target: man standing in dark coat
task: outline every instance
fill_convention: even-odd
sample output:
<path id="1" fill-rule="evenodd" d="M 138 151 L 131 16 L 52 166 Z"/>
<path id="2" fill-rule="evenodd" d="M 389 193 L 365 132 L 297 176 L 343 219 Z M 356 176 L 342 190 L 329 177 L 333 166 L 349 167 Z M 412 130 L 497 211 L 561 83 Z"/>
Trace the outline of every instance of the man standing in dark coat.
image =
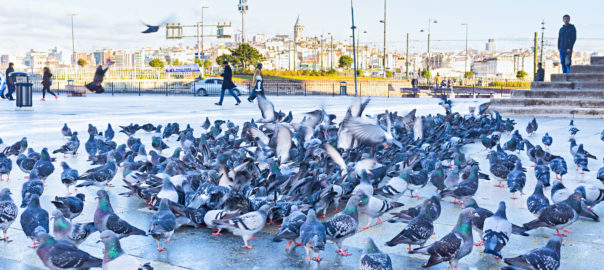
<path id="1" fill-rule="evenodd" d="M 9 65 L 10 66 L 6 69 L 5 76 L 6 74 L 5 78 L 8 91 L 9 92 L 5 95 L 7 96 L 2 95 L 2 98 L 7 98 L 10 100 L 14 100 L 14 97 L 13 99 L 12 94 L 15 90 L 15 85 L 11 77 L 10 79 L 10 73 L 14 72 L 14 63 L 10 62 Z"/>
<path id="2" fill-rule="evenodd" d="M 223 63 L 224 67 L 224 72 L 220 75 L 223 77 L 223 81 L 221 91 L 220 98 L 219 102 L 215 103 L 215 105 L 221 106 L 224 98 L 225 90 L 228 90 L 231 95 L 235 98 L 237 102 L 235 105 L 239 105 L 241 102 L 239 98 L 237 96 L 233 91 L 233 89 L 237 86 L 233 83 L 232 78 L 232 70 L 230 66 L 229 65 L 228 61 L 224 61 Z"/>
<path id="3" fill-rule="evenodd" d="M 572 56 L 573 47 L 575 43 L 576 39 L 576 29 L 574 25 L 570 24 L 570 15 L 564 15 L 563 18 L 564 25 L 561 28 L 559 32 L 558 43 L 558 47 L 560 54 L 561 64 L 563 73 L 570 73 L 571 60 Z"/>

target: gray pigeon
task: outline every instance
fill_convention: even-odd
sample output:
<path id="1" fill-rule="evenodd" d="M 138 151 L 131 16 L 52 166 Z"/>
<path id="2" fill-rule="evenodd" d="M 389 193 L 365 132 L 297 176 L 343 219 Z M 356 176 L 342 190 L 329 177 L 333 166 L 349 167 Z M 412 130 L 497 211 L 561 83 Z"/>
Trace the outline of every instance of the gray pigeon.
<path id="1" fill-rule="evenodd" d="M 353 195 L 348 201 L 345 210 L 331 217 L 328 221 L 323 222 L 326 232 L 327 239 L 335 243 L 337 247 L 337 253 L 342 256 L 348 256 L 352 254 L 346 252 L 348 249 L 342 249 L 341 245 L 343 241 L 357 233 L 358 229 L 358 206 L 361 200 L 358 195 Z"/>
<path id="2" fill-rule="evenodd" d="M 106 191 L 101 189 L 97 191 L 97 196 L 99 201 L 98 206 L 95 212 L 94 217 L 94 224 L 97 229 L 101 232 L 106 230 L 110 230 L 114 232 L 119 238 L 123 238 L 132 235 L 145 235 L 145 232 L 131 225 L 116 215 L 111 206 L 108 194 Z"/>
<path id="3" fill-rule="evenodd" d="M 78 134 L 77 132 L 73 132 L 73 133 L 69 141 L 68 141 L 62 146 L 60 148 L 53 151 L 53 154 L 59 153 L 63 153 L 64 155 L 69 154 L 70 154 L 75 157 L 77 153 L 78 148 L 79 150 L 80 142 L 77 136 Z"/>
<path id="4" fill-rule="evenodd" d="M 37 161 L 36 159 L 28 157 L 24 154 L 20 154 L 16 161 L 17 165 L 24 173 L 28 175 L 30 173 L 34 166 Z"/>
<path id="5" fill-rule="evenodd" d="M 543 193 L 543 186 L 542 182 L 537 182 L 534 191 L 532 195 L 528 197 L 527 202 L 527 207 L 530 212 L 537 216 L 542 209 L 550 205 L 550 203 Z"/>
<path id="6" fill-rule="evenodd" d="M 566 232 L 571 232 L 565 228 L 578 220 L 582 209 L 582 198 L 580 193 L 574 193 L 566 200 L 549 206 L 542 209 L 538 214 L 538 218 L 530 222 L 524 224 L 524 227 L 528 230 L 540 227 L 546 227 L 556 229 L 556 235 L 558 236 L 565 237 L 566 235 L 559 233 L 559 228 Z"/>
<path id="7" fill-rule="evenodd" d="M 52 215 L 54 220 L 53 227 L 53 234 L 56 240 L 64 240 L 69 242 L 77 246 L 84 242 L 88 236 L 97 231 L 96 227 L 95 227 L 93 222 L 87 223 L 71 223 L 63 216 L 62 212 L 58 210 L 53 210 Z"/>
<path id="8" fill-rule="evenodd" d="M 33 169 L 37 170 L 37 174 L 42 181 L 45 181 L 47 177 L 53 173 L 55 169 L 54 165 L 53 165 L 47 148 L 43 148 L 41 152 L 41 158 L 35 164 Z"/>
<path id="9" fill-rule="evenodd" d="M 362 193 L 358 194 L 360 198 L 359 211 L 364 214 L 370 217 L 367 225 L 360 228 L 363 229 L 368 229 L 372 222 L 374 218 L 378 218 L 377 224 L 382 224 L 381 216 L 385 213 L 395 208 L 399 207 L 404 206 L 404 204 L 394 201 L 381 200 L 373 196 L 366 195 Z"/>
<path id="10" fill-rule="evenodd" d="M 67 123 L 64 123 L 64 125 L 61 130 L 63 136 L 66 137 L 70 137 L 72 136 L 72 132 L 70 128 L 67 125 Z"/>
<path id="11" fill-rule="evenodd" d="M 557 270 L 560 266 L 560 252 L 562 239 L 560 237 L 554 236 L 548 242 L 546 246 L 532 250 L 525 254 L 516 257 L 504 259 L 504 262 L 511 266 L 502 267 L 501 270 L 535 269 L 544 270 Z"/>
<path id="12" fill-rule="evenodd" d="M 21 215 L 20 222 L 22 229 L 26 236 L 30 238 L 33 242 L 33 245 L 29 248 L 36 248 L 36 229 L 39 227 L 44 230 L 45 233 L 49 232 L 49 216 L 47 211 L 40 207 L 39 196 L 35 194 L 31 196 L 31 199 L 27 208 Z"/>
<path id="13" fill-rule="evenodd" d="M 109 183 L 114 177 L 116 175 L 117 169 L 115 161 L 111 160 L 104 165 L 90 169 L 79 177 L 78 180 L 85 180 L 84 182 L 77 185 L 76 187 L 81 187 L 95 185 L 101 187 L 106 186 L 104 185 L 110 186 Z"/>
<path id="14" fill-rule="evenodd" d="M 301 225 L 306 221 L 306 215 L 300 211 L 299 211 L 297 206 L 293 205 L 291 208 L 290 213 L 284 220 L 277 234 L 273 239 L 274 242 L 278 242 L 282 240 L 289 240 L 286 246 L 285 250 L 290 250 L 293 242 L 295 242 L 295 239 L 299 237 Z"/>
<path id="15" fill-rule="evenodd" d="M 63 216 L 71 220 L 72 220 L 78 216 L 82 213 L 84 207 L 85 195 L 79 192 L 76 196 L 70 196 L 62 197 L 56 196 L 54 201 L 50 201 L 58 210 L 62 212 Z"/>
<path id="16" fill-rule="evenodd" d="M 161 241 L 163 241 L 167 244 L 170 240 L 170 239 L 176 228 L 176 217 L 172 212 L 169 207 L 169 200 L 165 198 L 161 200 L 158 212 L 155 213 L 152 217 L 151 224 L 148 233 L 150 235 L 156 240 L 158 246 L 157 249 L 159 251 L 166 251 L 167 249 L 161 247 Z"/>
<path id="17" fill-rule="evenodd" d="M 16 219 L 18 214 L 18 209 L 16 205 L 10 196 L 12 194 L 8 188 L 3 188 L 0 192 L 0 228 L 3 231 L 4 237 L 0 239 L 2 241 L 10 242 L 6 234 L 7 230 Z"/>
<path id="18" fill-rule="evenodd" d="M 397 235 L 391 240 L 386 243 L 386 245 L 391 246 L 395 246 L 399 244 L 408 244 L 408 251 L 411 252 L 411 244 L 423 246 L 428 239 L 433 235 L 434 229 L 433 221 L 435 221 L 434 212 L 427 208 L 419 214 L 419 215 L 412 219 L 406 227 Z"/>
<path id="19" fill-rule="evenodd" d="M 261 230 L 265 226 L 266 222 L 267 214 L 270 207 L 269 205 L 265 204 L 259 210 L 240 215 L 227 220 L 215 220 L 214 223 L 220 225 L 224 228 L 229 230 L 235 235 L 241 236 L 244 242 L 244 247 L 249 249 L 253 248 L 246 243 L 253 235 Z"/>
<path id="20" fill-rule="evenodd" d="M 69 242 L 55 239 L 47 233 L 39 233 L 36 238 L 40 243 L 40 245 L 36 252 L 39 257 L 46 267 L 52 270 L 67 269 L 88 269 L 102 266 L 102 260 L 91 255 L 77 248 L 76 246 Z"/>
<path id="21" fill-rule="evenodd" d="M 507 243 L 512 233 L 512 223 L 507 220 L 506 213 L 506 207 L 505 202 L 501 201 L 497 210 L 494 215 L 485 219 L 483 228 L 484 234 L 482 239 L 485 247 L 484 252 L 493 255 L 498 259 L 503 257 L 501 254 L 501 250 Z"/>
<path id="22" fill-rule="evenodd" d="M 125 253 L 120 244 L 118 237 L 112 231 L 106 230 L 100 234 L 100 240 L 104 245 L 102 265 L 102 270 L 126 269 L 153 270 L 148 263 L 139 268 L 140 264 L 138 260 L 131 256 Z"/>
<path id="23" fill-rule="evenodd" d="M 7 157 L 4 153 L 0 153 L 0 181 L 2 181 L 2 175 L 6 174 L 7 176 L 7 183 L 10 179 L 10 173 L 12 170 L 12 160 Z"/>
<path id="24" fill-rule="evenodd" d="M 425 268 L 438 264 L 445 261 L 449 261 L 451 269 L 458 268 L 457 264 L 458 260 L 469 254 L 472 250 L 473 246 L 472 223 L 472 219 L 478 216 L 473 208 L 466 208 L 461 212 L 456 225 L 450 233 L 434 243 L 426 247 L 416 248 L 409 253 L 413 254 L 417 253 L 422 254 L 429 255 L 430 257 L 427 263 L 421 266 Z"/>
<path id="25" fill-rule="evenodd" d="M 21 208 L 26 208 L 29 203 L 31 199 L 32 195 L 37 194 L 35 195 L 41 196 L 44 190 L 44 185 L 42 181 L 38 178 L 37 174 L 37 170 L 33 169 L 30 173 L 29 180 L 23 183 L 21 192 L 22 197 L 22 201 Z"/>
<path id="26" fill-rule="evenodd" d="M 314 209 L 310 209 L 307 214 L 307 218 L 305 222 L 300 229 L 300 236 L 301 240 L 304 245 L 307 254 L 306 258 L 307 260 L 311 259 L 311 254 L 311 252 L 317 253 L 317 257 L 312 258 L 312 260 L 319 262 L 322 258 L 320 256 L 320 252 L 325 249 L 326 236 L 326 232 L 325 227 L 317 218 Z"/>
<path id="27" fill-rule="evenodd" d="M 69 187 L 74 184 L 77 180 L 79 176 L 79 174 L 77 170 L 70 168 L 70 167 L 67 163 L 63 161 L 61 164 L 63 171 L 61 174 L 61 182 L 66 186 L 67 190 L 67 195 L 69 195 L 70 194 Z"/>
<path id="28" fill-rule="evenodd" d="M 374 242 L 371 237 L 367 237 L 366 241 L 365 248 L 360 259 L 360 270 L 391 270 L 393 269 L 391 260 L 388 254 L 381 252 Z"/>

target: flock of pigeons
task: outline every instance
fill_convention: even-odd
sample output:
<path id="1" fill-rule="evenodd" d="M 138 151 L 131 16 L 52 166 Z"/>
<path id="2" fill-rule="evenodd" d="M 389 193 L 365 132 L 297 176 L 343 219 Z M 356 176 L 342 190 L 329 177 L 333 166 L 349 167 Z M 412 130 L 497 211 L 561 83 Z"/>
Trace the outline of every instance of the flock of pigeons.
<path id="1" fill-rule="evenodd" d="M 56 184 L 47 178 L 55 173 L 54 159 L 45 147 L 39 153 L 28 147 L 26 137 L 10 146 L 0 142 L 0 174 L 10 175 L 13 163 L 10 156 L 17 156 L 16 165 L 29 177 L 23 184 L 20 224 L 26 236 L 31 239 L 42 262 L 50 269 L 153 269 L 149 263 L 142 264 L 122 250 L 119 239 L 135 235 L 150 236 L 157 240 L 157 251 L 166 251 L 172 235 L 181 226 L 213 228 L 213 236 L 225 230 L 242 237 L 244 248 L 252 248 L 249 241 L 268 224 L 281 223 L 273 241 L 287 241 L 286 251 L 302 245 L 306 251 L 306 259 L 320 262 L 328 240 L 337 246 L 337 255 L 344 256 L 352 255 L 342 248 L 343 241 L 375 223 L 382 224 L 382 216 L 404 205 L 396 201 L 408 190 L 413 197 L 430 182 L 438 191 L 414 207 L 393 212 L 389 223 L 407 223 L 386 245 L 408 244 L 408 252 L 430 256 L 423 268 L 449 261 L 451 269 L 476 246 L 484 245 L 484 252 L 499 259 L 512 234 L 528 236 L 528 231 L 540 227 L 556 228 L 556 234 L 545 246 L 516 257 L 503 259 L 509 265 L 501 269 L 559 269 L 562 232 L 581 216 L 598 221 L 600 217 L 590 208 L 604 199 L 604 189 L 591 185 L 581 185 L 573 191 L 566 188 L 560 180 L 567 171 L 566 160 L 546 151 L 553 139 L 547 134 L 542 138 L 543 147 L 532 144 L 515 130 L 513 120 L 502 118 L 497 111 L 488 111 L 488 102 L 466 115 L 451 111 L 451 101 L 443 100 L 444 113 L 417 117 L 414 110 L 403 116 L 388 111 L 371 117 L 363 113 L 370 100 L 356 99 L 338 124 L 335 117 L 321 109 L 305 113 L 301 121 L 294 121 L 292 113 L 275 112 L 274 105 L 261 93 L 257 101 L 263 119 L 243 123 L 241 128 L 230 121 L 204 119 L 199 137 L 195 137 L 192 126 L 181 129 L 177 122 L 166 126 L 150 124 L 121 126 L 119 132 L 128 136 L 126 144 L 118 144 L 113 140 L 116 134 L 110 123 L 104 133 L 90 123 L 84 148 L 93 167 L 80 173 L 63 160 L 60 180 L 66 187 L 68 196 L 56 196 L 52 203 L 55 209 L 39 203 L 46 184 Z M 506 219 L 506 204 L 501 201 L 495 212 L 480 207 L 472 197 L 478 192 L 480 180 L 494 177 L 513 194 L 522 193 L 526 182 L 526 170 L 515 152 L 523 150 L 534 164 L 535 174 L 539 182 L 526 205 L 537 218 L 518 227 Z M 111 205 L 109 193 L 117 174 L 127 191 L 119 194 L 142 200 L 155 211 L 147 230 L 134 227 L 115 213 Z M 439 240 L 424 246 L 434 233 L 434 223 L 440 216 L 442 198 L 452 197 L 463 209 L 455 226 Z M 360 261 L 360 269 L 393 269 L 391 259 L 368 237 Z M 6 232 L 20 212 L 7 187 L 0 191 L 0 226 L 8 243 Z M 72 222 L 83 212 L 85 197 L 82 192 L 70 197 L 71 186 L 78 188 L 97 187 L 98 204 L 92 221 L 87 223 Z M 479 141 L 488 149 L 497 148 L 488 154 L 490 175 L 481 172 L 477 162 L 462 152 L 462 146 Z M 51 153 L 77 156 L 80 149 L 79 135 L 65 124 L 61 132 L 69 141 Z M 77 247 L 97 230 L 104 248 L 104 258 L 96 258 Z M 570 150 L 578 169 L 586 172 L 588 158 L 595 158 L 572 138 Z M 135 135 L 141 130 L 152 134 L 151 150 Z M 550 186 L 550 171 L 557 175 L 551 190 L 551 204 L 542 190 Z M 174 140 L 178 142 L 171 155 L 162 155 L 169 147 L 164 140 Z M 539 126 L 534 118 L 527 127 L 527 134 L 533 134 Z M 359 226 L 359 215 L 367 216 L 369 221 L 365 226 Z M 511 133 L 510 140 L 500 144 L 504 133 Z M 474 244 L 472 231 L 478 232 L 480 241 Z M 571 136 L 579 132 L 571 120 Z M 598 172 L 598 179 L 604 182 L 604 168 Z M 327 218 L 329 208 L 336 214 Z"/>

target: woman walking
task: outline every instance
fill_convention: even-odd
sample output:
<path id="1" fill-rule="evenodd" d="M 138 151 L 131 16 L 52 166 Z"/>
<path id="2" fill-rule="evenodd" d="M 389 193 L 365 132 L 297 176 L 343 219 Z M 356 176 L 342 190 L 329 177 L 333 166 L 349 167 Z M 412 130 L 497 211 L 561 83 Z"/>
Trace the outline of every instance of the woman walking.
<path id="1" fill-rule="evenodd" d="M 262 75 L 262 71 L 261 71 L 263 66 L 262 63 L 258 63 L 253 75 L 252 84 L 253 88 L 250 92 L 248 99 L 249 102 L 253 102 L 257 95 L 257 92 L 261 92 L 262 95 L 264 95 L 263 79 Z"/>
<path id="2" fill-rule="evenodd" d="M 43 97 L 41 100 L 41 101 L 45 101 L 45 96 L 46 92 L 50 93 L 51 94 L 56 98 L 54 99 L 58 99 L 58 96 L 50 90 L 50 86 L 52 85 L 52 74 L 49 69 L 48 67 L 44 67 L 44 71 L 42 83 L 43 87 L 42 91 L 43 93 Z"/>

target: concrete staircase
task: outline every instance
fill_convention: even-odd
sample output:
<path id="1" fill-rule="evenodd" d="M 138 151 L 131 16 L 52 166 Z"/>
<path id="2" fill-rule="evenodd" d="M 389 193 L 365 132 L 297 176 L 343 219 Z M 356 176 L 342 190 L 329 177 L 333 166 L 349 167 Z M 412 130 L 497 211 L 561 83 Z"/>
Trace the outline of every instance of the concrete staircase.
<path id="1" fill-rule="evenodd" d="M 565 74 L 551 74 L 551 82 L 531 82 L 531 90 L 512 90 L 510 98 L 502 98 L 492 99 L 490 108 L 497 110 L 504 115 L 546 116 L 561 117 L 568 117 L 572 116 L 583 117 L 604 118 L 604 57 L 591 57 L 591 65 L 576 65 L 571 67 L 571 73 Z"/>

